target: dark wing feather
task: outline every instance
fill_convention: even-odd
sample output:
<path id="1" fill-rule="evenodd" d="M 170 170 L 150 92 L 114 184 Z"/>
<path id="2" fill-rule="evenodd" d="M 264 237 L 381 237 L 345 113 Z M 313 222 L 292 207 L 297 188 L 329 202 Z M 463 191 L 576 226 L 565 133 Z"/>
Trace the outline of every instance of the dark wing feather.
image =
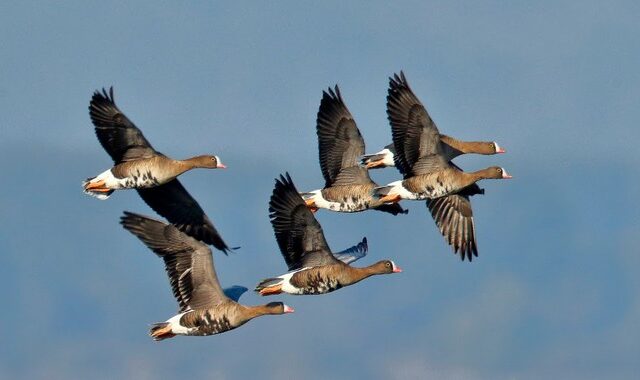
<path id="1" fill-rule="evenodd" d="M 173 224 L 179 229 L 189 235 L 208 244 L 212 245 L 226 254 L 231 250 L 229 248 L 195 199 L 190 195 L 176 178 L 168 183 L 151 188 L 137 189 L 140 196 L 153 210 Z"/>
<path id="2" fill-rule="evenodd" d="M 453 248 L 455 253 L 460 253 L 462 261 L 466 258 L 470 261 L 472 261 L 473 256 L 478 256 L 474 219 L 470 200 L 470 196 L 478 194 L 484 194 L 484 190 L 474 183 L 458 192 L 458 193 L 435 199 L 429 199 L 425 202 L 438 228 L 447 241 Z M 452 164 L 454 167 L 459 168 Z"/>
<path id="3" fill-rule="evenodd" d="M 371 179 L 368 171 L 366 168 L 359 166 L 352 166 L 350 167 L 346 167 L 341 170 L 335 178 L 333 185 L 334 186 L 365 185 L 371 185 L 375 186 L 375 183 Z"/>
<path id="4" fill-rule="evenodd" d="M 309 266 L 318 266 L 338 262 L 332 255 L 325 238 L 321 227 L 311 212 L 306 206 L 299 194 L 288 173 L 286 173 L 286 177 L 281 175 L 277 180 L 270 200 L 269 207 L 271 221 L 280 250 L 289 269 L 294 270 Z"/>
<path id="5" fill-rule="evenodd" d="M 395 149 L 394 158 L 396 165 L 405 178 L 422 173 L 414 171 L 414 164 L 422 157 L 441 153 L 439 131 L 424 107 L 409 86 L 402 71 L 398 77 L 397 73 L 390 79 L 387 100 L 387 113 L 392 129 L 393 144 Z"/>
<path id="6" fill-rule="evenodd" d="M 404 214 L 408 214 L 408 210 L 402 208 L 402 206 L 398 203 L 394 203 L 390 204 L 383 204 L 374 208 L 376 210 L 392 214 L 393 215 Z"/>
<path id="7" fill-rule="evenodd" d="M 121 219 L 122 226 L 135 235 L 149 248 L 164 260 L 166 269 L 174 295 L 179 304 L 180 312 L 190 309 L 206 308 L 224 301 L 228 299 L 221 288 L 215 272 L 211 251 L 205 244 L 188 236 L 172 225 L 137 214 L 125 212 Z"/>
<path id="8" fill-rule="evenodd" d="M 334 90 L 323 91 L 323 95 L 317 117 L 317 130 L 319 149 L 319 159 L 321 168 L 325 181 L 325 187 L 330 187 L 335 181 L 342 168 L 357 166 L 360 158 L 364 154 L 365 148 L 364 141 L 356 124 L 341 96 L 338 86 L 336 85 Z"/>
<path id="9" fill-rule="evenodd" d="M 333 254 L 335 258 L 347 264 L 349 264 L 360 259 L 361 258 L 365 257 L 368 251 L 368 244 L 365 236 L 361 242 L 357 244 L 342 251 Z"/>
<path id="10" fill-rule="evenodd" d="M 102 92 L 96 91 L 93 95 L 89 107 L 90 116 L 95 128 L 95 132 L 100 142 L 103 147 L 116 163 L 155 156 L 156 152 L 138 128 L 119 110 L 114 101 L 113 88 L 110 88 L 108 93 L 104 88 Z"/>

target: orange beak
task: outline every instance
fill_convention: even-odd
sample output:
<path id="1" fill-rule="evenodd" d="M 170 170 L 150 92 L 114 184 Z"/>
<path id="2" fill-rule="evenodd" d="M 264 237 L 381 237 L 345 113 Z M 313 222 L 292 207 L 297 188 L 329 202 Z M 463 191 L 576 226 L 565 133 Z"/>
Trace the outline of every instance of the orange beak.
<path id="1" fill-rule="evenodd" d="M 372 161 L 367 163 L 365 166 L 368 169 L 376 168 L 379 167 L 384 166 L 383 161 L 384 160 L 379 160 L 375 161 Z"/>

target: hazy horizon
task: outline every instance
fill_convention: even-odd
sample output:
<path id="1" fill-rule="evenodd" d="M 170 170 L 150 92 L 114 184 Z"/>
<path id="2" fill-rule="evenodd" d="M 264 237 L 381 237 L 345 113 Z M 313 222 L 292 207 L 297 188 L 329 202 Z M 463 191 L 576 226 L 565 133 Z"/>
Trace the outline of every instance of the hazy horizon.
<path id="1" fill-rule="evenodd" d="M 640 371 L 640 275 L 637 147 L 640 97 L 638 4 L 632 2 L 452 3 L 404 1 L 394 3 L 364 2 L 201 4 L 120 3 L 67 1 L 53 6 L 29 2 L 3 5 L 0 14 L 4 53 L 0 65 L 4 85 L 0 90 L 0 172 L 5 176 L 0 192 L 0 276 L 7 300 L 0 321 L 6 330 L 0 352 L 0 378 L 216 378 L 395 379 L 432 378 L 470 379 L 631 378 Z M 205 338 L 179 337 L 156 344 L 147 335 L 149 324 L 170 318 L 177 310 L 161 261 L 117 223 L 124 209 L 157 217 L 133 191 L 117 192 L 105 202 L 82 194 L 80 182 L 112 166 L 94 134 L 87 108 L 93 91 L 113 85 L 116 103 L 159 151 L 176 158 L 208 153 L 220 155 L 228 170 L 193 170 L 180 179 L 199 202 L 229 245 L 243 247 L 227 257 L 214 250 L 214 260 L 222 286 L 242 285 L 252 289 L 260 279 L 287 271 L 269 224 L 268 201 L 276 176 L 288 171 L 300 191 L 322 187 L 314 120 L 323 90 L 337 83 L 371 153 L 392 141 L 384 106 L 389 76 L 401 70 L 443 133 L 465 140 L 495 140 L 508 151 L 504 155 L 461 157 L 455 162 L 467 171 L 500 164 L 515 177 L 508 181 L 483 181 L 486 194 L 473 199 L 479 254 L 472 263 L 459 261 L 437 230 L 423 202 L 405 202 L 409 215 L 393 216 L 373 211 L 354 214 L 316 213 L 331 248 L 339 251 L 368 237 L 369 255 L 354 265 L 363 266 L 388 257 L 405 270 L 397 275 L 376 277 L 328 295 L 299 297 L 285 295 L 262 298 L 250 291 L 240 299 L 248 305 L 281 300 L 297 310 L 290 315 L 259 318 L 234 331 Z M 396 169 L 371 172 L 374 180 L 383 184 L 399 178 Z"/>

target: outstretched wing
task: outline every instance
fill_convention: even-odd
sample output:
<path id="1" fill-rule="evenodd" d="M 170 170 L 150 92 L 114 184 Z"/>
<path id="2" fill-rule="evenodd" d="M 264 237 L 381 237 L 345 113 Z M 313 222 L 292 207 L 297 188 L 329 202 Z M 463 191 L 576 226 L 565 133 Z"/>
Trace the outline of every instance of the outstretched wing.
<path id="1" fill-rule="evenodd" d="M 198 240 L 211 245 L 227 254 L 231 250 L 224 241 L 216 229 L 211 221 L 197 202 L 187 191 L 181 184 L 177 178 L 167 183 L 151 188 L 137 189 L 140 196 L 153 210 L 173 224 L 182 231 Z"/>
<path id="2" fill-rule="evenodd" d="M 455 253 L 460 253 L 462 261 L 466 258 L 470 261 L 472 261 L 473 256 L 478 256 L 474 219 L 473 218 L 473 211 L 471 206 L 470 197 L 477 194 L 484 194 L 484 190 L 474 183 L 458 192 L 457 194 L 453 194 L 439 198 L 426 200 L 426 204 L 438 228 L 445 239 L 453 248 Z M 452 162 L 452 167 L 458 170 L 462 170 Z"/>
<path id="3" fill-rule="evenodd" d="M 94 92 L 89 107 L 90 116 L 95 128 L 95 132 L 102 146 L 112 158 L 115 163 L 143 158 L 152 157 L 157 153 L 138 128 L 119 110 L 114 101 L 113 88 L 111 87 L 108 92 L 104 89 Z"/>
<path id="4" fill-rule="evenodd" d="M 238 302 L 240 297 L 246 292 L 248 291 L 248 288 L 239 285 L 235 285 L 228 288 L 224 288 L 224 294 L 230 299 L 236 302 Z"/>
<path id="5" fill-rule="evenodd" d="M 299 194 L 288 173 L 284 176 L 280 176 L 276 183 L 269 204 L 270 218 L 279 247 L 289 270 L 299 269 L 304 267 L 324 265 L 337 262 L 331 253 L 320 225 L 315 218 L 313 214 L 306 206 Z"/>
<path id="6" fill-rule="evenodd" d="M 185 234 L 172 225 L 137 214 L 125 212 L 121 219 L 122 226 L 135 235 L 148 247 L 160 257 L 163 258 L 174 296 L 178 302 L 180 313 L 190 309 L 198 309 L 207 308 L 220 303 L 228 299 L 221 288 L 215 270 L 211 250 L 203 243 Z"/>
<path id="7" fill-rule="evenodd" d="M 441 154 L 439 131 L 422 104 L 412 91 L 407 82 L 403 72 L 390 79 L 387 100 L 387 113 L 392 129 L 392 134 L 395 150 L 394 159 L 396 165 L 405 178 L 419 174 L 424 174 L 425 166 L 413 167 L 423 157 Z"/>
<path id="8" fill-rule="evenodd" d="M 321 168 L 325 181 L 325 187 L 330 187 L 335 181 L 342 169 L 358 165 L 359 159 L 364 153 L 365 149 L 364 141 L 356 124 L 341 96 L 338 86 L 336 85 L 334 90 L 323 91 L 323 95 L 317 117 L 317 132 L 319 148 L 319 159 Z"/>
<path id="9" fill-rule="evenodd" d="M 345 263 L 345 264 L 349 264 L 358 260 L 366 256 L 368 250 L 368 246 L 366 236 L 360 243 L 342 251 L 333 254 L 335 258 Z"/>

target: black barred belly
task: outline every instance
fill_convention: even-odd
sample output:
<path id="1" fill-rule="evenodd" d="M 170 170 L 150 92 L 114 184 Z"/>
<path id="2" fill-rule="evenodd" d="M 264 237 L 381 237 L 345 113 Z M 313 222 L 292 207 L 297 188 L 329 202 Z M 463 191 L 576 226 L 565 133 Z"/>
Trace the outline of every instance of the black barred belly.
<path id="1" fill-rule="evenodd" d="M 348 197 L 343 197 L 340 202 L 339 211 L 342 212 L 353 212 L 362 211 L 368 209 L 370 204 L 371 198 L 366 198 L 355 196 L 350 196 Z"/>
<path id="2" fill-rule="evenodd" d="M 303 288 L 303 294 L 311 295 L 318 294 L 323 294 L 331 292 L 339 289 L 343 286 L 336 279 L 332 279 L 322 278 L 319 276 L 311 277 L 307 284 Z"/>
<path id="3" fill-rule="evenodd" d="M 195 327 L 195 330 L 190 331 L 189 335 L 196 336 L 207 336 L 222 333 L 228 331 L 237 327 L 238 326 L 232 326 L 226 316 L 215 316 L 208 311 L 205 311 L 195 318 L 188 320 L 183 320 L 186 316 L 181 319 L 181 324 L 191 327 Z"/>

